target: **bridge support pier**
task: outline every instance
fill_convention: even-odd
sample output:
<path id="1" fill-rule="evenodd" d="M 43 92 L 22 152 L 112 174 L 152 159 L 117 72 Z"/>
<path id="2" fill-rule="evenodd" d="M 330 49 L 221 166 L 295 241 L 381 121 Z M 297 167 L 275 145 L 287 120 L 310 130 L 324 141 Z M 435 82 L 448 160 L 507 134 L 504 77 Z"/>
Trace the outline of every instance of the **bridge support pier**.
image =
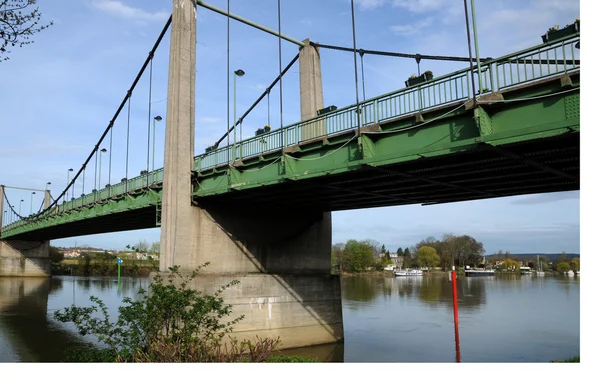
<path id="1" fill-rule="evenodd" d="M 267 208 L 260 214 L 256 211 L 225 209 L 221 207 L 204 209 L 193 207 L 196 232 L 188 241 L 195 249 L 194 254 L 176 255 L 176 263 L 185 271 L 189 271 L 206 262 L 210 263 L 190 285 L 203 292 L 211 293 L 233 280 L 239 280 L 240 284 L 231 287 L 222 293 L 225 302 L 233 306 L 233 317 L 244 315 L 244 319 L 234 327 L 233 335 L 239 339 L 253 339 L 257 335 L 263 337 L 281 337 L 280 349 L 337 342 L 343 339 L 343 327 L 339 276 L 331 275 L 331 213 L 292 213 L 270 212 Z"/>
<path id="2" fill-rule="evenodd" d="M 244 320 L 234 326 L 234 337 L 252 339 L 256 336 L 281 338 L 280 348 L 288 348 L 337 342 L 343 338 L 343 330 L 339 276 L 331 276 L 331 215 L 327 212 L 283 212 L 265 207 L 224 207 L 196 206 L 191 197 L 195 131 L 196 9 L 195 0 L 173 0 L 168 89 L 162 206 L 160 274 L 167 274 L 170 267 L 177 265 L 182 272 L 190 272 L 206 262 L 211 262 L 190 285 L 203 292 L 211 293 L 233 280 L 241 282 L 222 293 L 225 302 L 233 305 L 233 316 L 245 315 Z M 314 47 L 308 46 L 300 58 L 302 69 L 301 82 L 302 98 L 315 94 L 309 106 L 303 106 L 314 116 L 322 101 L 322 92 L 319 72 L 317 77 L 311 75 L 320 65 Z M 302 64 L 310 59 L 310 65 Z"/>
<path id="3" fill-rule="evenodd" d="M 51 276 L 51 263 L 49 250 L 50 248 L 49 241 L 0 240 L 0 277 L 47 277 Z M 5 187 L 0 185 L 0 213 L 3 212 L 2 208 L 4 200 Z M 44 208 L 48 207 L 50 203 L 50 195 L 48 190 L 44 195 Z M 2 220 L 0 217 L 0 231 L 2 226 Z"/>
<path id="4" fill-rule="evenodd" d="M 8 240 L 0 240 L 0 277 L 47 277 L 51 276 L 51 261 L 49 255 L 49 241 L 30 241 Z"/>

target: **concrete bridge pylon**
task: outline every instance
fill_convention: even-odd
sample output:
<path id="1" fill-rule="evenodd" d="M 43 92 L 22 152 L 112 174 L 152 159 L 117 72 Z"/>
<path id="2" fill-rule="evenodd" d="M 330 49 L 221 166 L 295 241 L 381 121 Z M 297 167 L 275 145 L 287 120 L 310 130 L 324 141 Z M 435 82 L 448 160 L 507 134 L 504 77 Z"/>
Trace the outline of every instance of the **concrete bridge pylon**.
<path id="1" fill-rule="evenodd" d="M 281 338 L 280 348 L 287 348 L 336 342 L 343 340 L 343 327 L 339 276 L 331 275 L 331 212 L 296 211 L 291 200 L 289 210 L 273 210 L 268 207 L 198 206 L 191 198 L 195 132 L 196 4 L 195 0 L 173 0 L 173 8 L 169 68 L 162 206 L 160 274 L 166 274 L 169 268 L 178 265 L 183 272 L 190 272 L 206 262 L 210 263 L 193 282 L 193 287 L 207 293 L 212 292 L 233 280 L 240 280 L 239 284 L 225 291 L 223 297 L 227 303 L 233 304 L 233 316 L 244 314 L 246 318 L 235 326 L 233 337 L 252 339 L 256 336 Z M 303 117 L 314 116 L 323 105 L 319 55 L 316 48 L 306 43 L 300 55 L 300 91 Z"/>

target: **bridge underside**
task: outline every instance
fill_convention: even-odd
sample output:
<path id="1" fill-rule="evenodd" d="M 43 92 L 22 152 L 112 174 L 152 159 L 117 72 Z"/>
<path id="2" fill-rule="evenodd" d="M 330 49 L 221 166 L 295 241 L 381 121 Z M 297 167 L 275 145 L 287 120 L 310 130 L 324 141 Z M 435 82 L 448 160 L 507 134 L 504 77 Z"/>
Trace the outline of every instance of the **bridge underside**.
<path id="1" fill-rule="evenodd" d="M 156 205 L 149 205 L 144 207 L 103 215 L 99 215 L 95 217 L 81 220 L 69 221 L 57 225 L 40 228 L 26 233 L 18 234 L 10 239 L 19 240 L 40 241 L 50 239 L 57 239 L 85 235 L 134 230 L 152 228 L 156 227 Z"/>
<path id="2" fill-rule="evenodd" d="M 294 181 L 222 194 L 196 198 L 200 206 L 236 206 L 240 209 L 280 209 L 289 210 L 291 205 L 301 212 L 306 209 L 325 211 L 332 211 L 412 204 L 434 204 L 530 194 L 579 190 L 580 158 L 579 131 L 547 138 L 525 141 L 499 146 L 495 146 L 482 143 L 471 151 L 458 152 L 441 157 L 434 157 L 383 166 L 364 165 L 358 169 L 339 174 Z"/>

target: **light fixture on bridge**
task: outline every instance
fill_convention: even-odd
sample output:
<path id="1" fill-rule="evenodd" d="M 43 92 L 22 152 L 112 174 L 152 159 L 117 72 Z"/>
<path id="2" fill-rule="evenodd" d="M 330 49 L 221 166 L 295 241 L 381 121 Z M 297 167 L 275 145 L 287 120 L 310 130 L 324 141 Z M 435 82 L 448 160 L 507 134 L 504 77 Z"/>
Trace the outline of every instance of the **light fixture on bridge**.
<path id="1" fill-rule="evenodd" d="M 70 180 L 70 173 L 73 172 L 73 168 L 69 168 L 67 174 L 67 187 L 68 187 Z M 64 197 L 63 198 L 63 204 L 68 198 L 68 188 L 67 190 Z"/>
<path id="2" fill-rule="evenodd" d="M 33 205 L 33 197 L 36 193 L 34 190 L 31 194 L 30 203 L 30 215 L 34 214 L 33 213 L 33 209 L 32 211 Z"/>
<path id="3" fill-rule="evenodd" d="M 233 151 L 233 156 L 235 162 L 236 156 L 236 129 L 237 125 L 236 114 L 236 79 L 238 76 L 241 77 L 245 75 L 245 72 L 241 69 L 239 69 L 235 71 L 234 70 L 233 88 L 233 92 L 234 104 L 233 108 L 234 128 L 234 137 L 233 144 L 234 142 Z M 241 126 L 240 129 L 240 140 L 242 140 L 242 135 Z M 241 152 L 241 147 L 240 150 Z"/>
<path id="4" fill-rule="evenodd" d="M 101 178 L 102 160 L 102 153 L 106 153 L 107 152 L 106 148 L 102 148 L 100 151 L 99 160 L 99 165 L 98 172 L 99 170 L 98 177 L 98 182 L 97 186 L 95 186 L 97 190 L 100 190 L 101 188 Z"/>
<path id="5" fill-rule="evenodd" d="M 153 129 L 152 152 L 152 171 L 156 170 L 155 169 L 155 142 L 156 122 L 158 121 L 162 121 L 162 117 L 159 115 L 158 115 L 154 117 L 153 125 Z"/>

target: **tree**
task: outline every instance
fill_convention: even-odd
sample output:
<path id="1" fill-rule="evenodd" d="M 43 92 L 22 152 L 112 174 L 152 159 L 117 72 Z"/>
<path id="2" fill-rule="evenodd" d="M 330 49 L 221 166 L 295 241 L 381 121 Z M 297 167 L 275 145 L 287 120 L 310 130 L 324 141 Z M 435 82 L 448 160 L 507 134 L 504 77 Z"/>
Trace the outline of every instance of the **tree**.
<path id="1" fill-rule="evenodd" d="M 570 265 L 572 270 L 576 272 L 580 270 L 580 259 L 578 258 L 574 258 L 570 260 Z"/>
<path id="2" fill-rule="evenodd" d="M 418 249 L 417 255 L 417 259 L 420 266 L 425 267 L 431 269 L 439 265 L 440 261 L 440 257 L 434 247 L 427 246 L 423 246 Z"/>
<path id="3" fill-rule="evenodd" d="M 30 37 L 54 24 L 53 21 L 45 25 L 40 24 L 41 14 L 38 7 L 32 8 L 37 2 L 37 0 L 0 0 L 0 62 L 10 59 L 7 54 L 11 52 L 8 48 L 17 46 L 20 47 L 33 43 Z"/>
<path id="4" fill-rule="evenodd" d="M 64 260 L 64 253 L 60 249 L 56 247 L 50 246 L 49 253 L 50 258 L 53 263 L 59 263 Z"/>
<path id="5" fill-rule="evenodd" d="M 451 234 L 446 234 L 444 237 L 444 241 L 447 245 L 448 251 L 452 254 L 455 265 L 460 266 L 464 266 L 468 265 L 475 266 L 479 265 L 483 259 L 483 256 L 485 251 L 481 242 L 477 242 L 473 237 L 467 235 L 459 236 L 455 236 Z"/>
<path id="6" fill-rule="evenodd" d="M 520 263 L 517 262 L 517 261 L 510 259 L 506 259 L 503 264 L 503 268 L 508 271 L 519 271 L 520 267 Z"/>
<path id="7" fill-rule="evenodd" d="M 147 253 L 150 247 L 148 241 L 142 239 L 137 242 L 138 243 L 134 246 L 134 250 L 137 252 L 142 253 Z"/>
<path id="8" fill-rule="evenodd" d="M 373 247 L 372 241 L 368 240 L 359 241 L 355 240 L 348 240 L 343 251 L 343 271 L 354 272 L 358 272 L 363 271 L 370 267 L 374 266 L 376 262 L 375 256 L 379 251 L 378 247 Z"/>
<path id="9" fill-rule="evenodd" d="M 160 255 L 160 241 L 157 241 L 153 242 L 150 248 L 150 253 L 152 253 L 154 255 Z"/>
<path id="10" fill-rule="evenodd" d="M 563 262 L 557 263 L 556 271 L 560 273 L 565 273 L 571 270 L 571 266 L 569 262 Z"/>
<path id="11" fill-rule="evenodd" d="M 344 258 L 344 248 L 345 244 L 343 243 L 337 243 L 332 246 L 332 265 L 338 265 L 340 271 L 343 270 Z"/>

